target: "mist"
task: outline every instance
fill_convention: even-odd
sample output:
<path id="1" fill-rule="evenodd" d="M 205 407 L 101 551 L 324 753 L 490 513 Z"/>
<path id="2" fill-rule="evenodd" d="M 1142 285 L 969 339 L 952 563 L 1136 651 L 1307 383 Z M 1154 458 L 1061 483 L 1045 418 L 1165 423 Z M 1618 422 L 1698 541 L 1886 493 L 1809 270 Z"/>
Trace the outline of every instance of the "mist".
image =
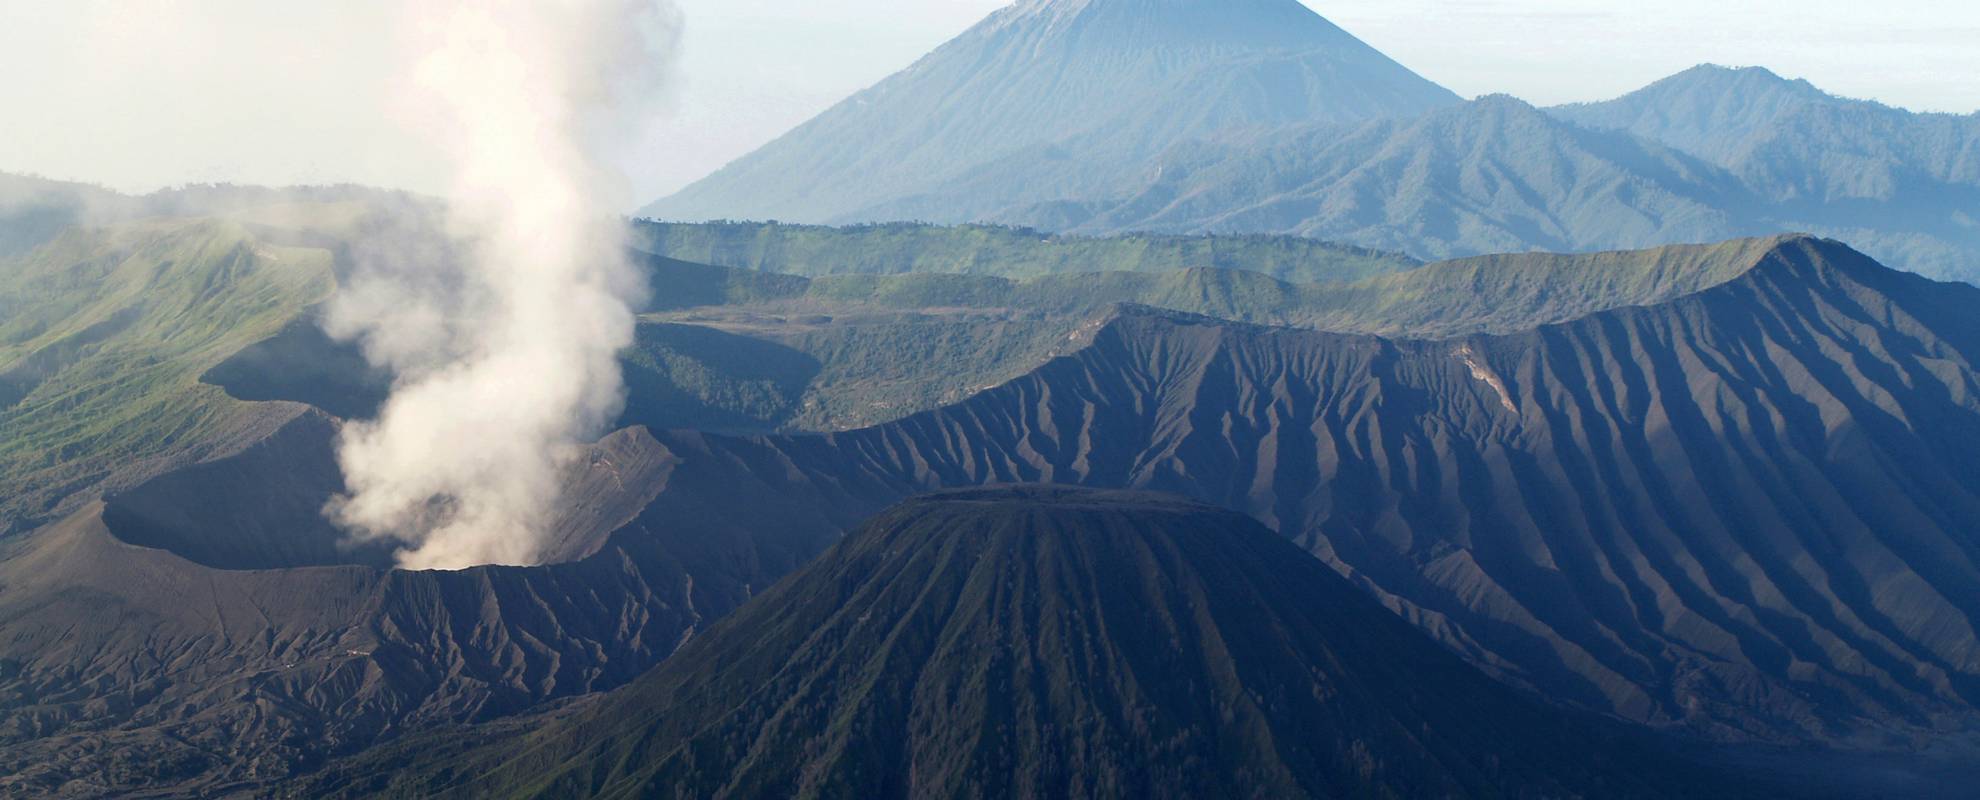
<path id="1" fill-rule="evenodd" d="M 625 257 L 624 222 L 615 215 L 631 201 L 620 165 L 635 150 L 665 99 L 679 16 L 672 4 L 653 0 L 429 0 L 408 4 L 401 22 L 417 66 L 394 104 L 404 123 L 446 155 L 447 201 L 429 225 L 407 219 L 358 243 L 353 274 L 328 310 L 326 327 L 334 337 L 360 343 L 369 361 L 395 374 L 394 390 L 376 420 L 348 423 L 338 446 L 347 492 L 330 503 L 325 513 L 359 540 L 397 542 L 402 567 L 451 570 L 480 564 L 536 564 L 558 495 L 560 470 L 618 414 L 624 398 L 617 353 L 632 342 L 642 281 Z"/>

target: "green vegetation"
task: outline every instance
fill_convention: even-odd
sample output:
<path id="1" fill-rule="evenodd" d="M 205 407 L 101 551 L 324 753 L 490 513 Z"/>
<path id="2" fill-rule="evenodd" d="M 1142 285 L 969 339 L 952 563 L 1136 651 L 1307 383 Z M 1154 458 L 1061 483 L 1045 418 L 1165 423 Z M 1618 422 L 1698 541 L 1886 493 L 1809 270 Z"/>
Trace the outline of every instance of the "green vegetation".
<path id="1" fill-rule="evenodd" d="M 1405 270 L 1420 263 L 1396 254 L 1288 236 L 1169 236 L 1133 234 L 1106 238 L 1055 236 L 1023 228 L 979 225 L 942 226 L 908 223 L 835 227 L 744 222 L 689 224 L 642 222 L 636 228 L 636 245 L 652 254 L 691 262 L 810 277 L 852 274 L 947 273 L 1022 279 L 1064 273 L 1119 272 L 1167 272 L 1191 268 L 1248 270 L 1295 282 L 1341 282 Z"/>
<path id="2" fill-rule="evenodd" d="M 0 173 L 0 259 L 21 254 L 51 239 L 78 222 L 119 202 L 119 198 L 106 190 L 30 177 Z"/>
<path id="3" fill-rule="evenodd" d="M 713 327 L 661 323 L 639 325 L 636 344 L 621 357 L 629 400 L 619 425 L 712 430 L 767 430 L 782 427 L 797 413 L 808 385 L 819 372 L 819 363 L 806 354 L 776 342 L 726 332 Z"/>
<path id="4" fill-rule="evenodd" d="M 1787 236 L 1702 245 L 1579 255 L 1521 254 L 1460 259 L 1346 283 L 1294 284 L 1248 270 L 1194 269 L 1166 272 L 1111 272 L 1050 275 L 1022 280 L 963 274 L 837 275 L 808 279 L 660 260 L 649 263 L 651 281 L 674 311 L 722 306 L 747 307 L 782 314 L 830 314 L 851 308 L 903 310 L 992 309 L 1062 316 L 1085 316 L 1125 302 L 1244 322 L 1423 338 L 1521 330 L 1613 307 L 1652 303 L 1711 287 L 1744 273 Z"/>
<path id="5" fill-rule="evenodd" d="M 629 408 L 623 422 L 658 427 L 699 427 L 723 430 L 842 430 L 872 425 L 945 405 L 1013 379 L 1066 350 L 1079 327 L 1122 303 L 1142 305 L 1243 322 L 1411 338 L 1439 338 L 1525 330 L 1621 306 L 1648 305 L 1709 288 L 1742 275 L 1782 243 L 1775 238 L 1619 253 L 1493 256 L 1445 262 L 1347 284 L 1292 284 L 1246 270 L 1197 269 L 1163 273 L 1119 272 L 1053 275 L 1024 280 L 961 274 L 838 275 L 809 279 L 657 259 L 647 265 L 665 311 L 647 315 L 637 348 L 628 357 Z"/>
<path id="6" fill-rule="evenodd" d="M 0 530 L 53 510 L 56 503 L 78 491 L 125 474 L 149 473 L 189 458 L 253 424 L 254 411 L 199 381 L 199 375 L 249 345 L 270 337 L 332 291 L 331 257 L 328 251 L 271 246 L 257 240 L 239 224 L 215 220 L 157 220 L 103 228 L 72 228 L 30 253 L 0 263 Z"/>
<path id="7" fill-rule="evenodd" d="M 1069 332 L 1080 324 L 1080 318 L 1031 314 L 985 313 L 928 314 L 869 311 L 836 316 L 800 315 L 785 317 L 706 315 L 691 324 L 650 320 L 640 326 L 637 346 L 625 355 L 628 406 L 619 424 L 731 431 L 844 430 L 868 426 L 955 402 L 1018 377 L 1063 351 Z"/>
<path id="8" fill-rule="evenodd" d="M 732 431 L 843 430 L 876 424 L 952 403 L 1021 375 L 1072 348 L 1082 327 L 1125 302 L 1245 322 L 1421 338 L 1524 329 L 1617 306 L 1647 304 L 1701 289 L 1740 274 L 1766 253 L 1772 239 L 1719 245 L 1584 256 L 1501 256 L 1435 264 L 1344 283 L 1291 283 L 1245 268 L 1051 273 L 1019 279 L 997 276 L 1042 270 L 1038 262 L 982 263 L 958 273 L 959 262 L 900 261 L 893 266 L 937 270 L 904 274 L 831 274 L 813 278 L 651 257 L 645 261 L 656 296 L 625 359 L 629 399 L 621 424 Z M 331 239 L 349 232 L 364 208 L 341 197 L 236 210 L 229 220 L 156 219 L 69 230 L 28 253 L 0 262 L 0 518 L 12 526 L 43 517 L 66 499 L 156 473 L 265 427 L 273 410 L 226 400 L 297 400 L 349 417 L 369 416 L 382 398 L 387 378 L 367 368 L 356 352 L 319 334 L 306 312 L 335 290 L 329 251 L 269 245 L 269 240 L 304 240 L 285 225 L 304 218 Z M 919 242 L 891 252 L 930 254 L 940 242 L 1018 242 L 1012 229 L 908 226 L 838 229 L 753 226 L 751 230 L 797 232 L 841 248 L 869 241 Z M 1122 263 L 1146 268 L 1151 241 L 1207 246 L 1274 239 L 1130 239 L 1049 241 L 1031 254 L 1067 247 L 1136 255 Z M 712 242 L 741 226 L 654 226 Z"/>

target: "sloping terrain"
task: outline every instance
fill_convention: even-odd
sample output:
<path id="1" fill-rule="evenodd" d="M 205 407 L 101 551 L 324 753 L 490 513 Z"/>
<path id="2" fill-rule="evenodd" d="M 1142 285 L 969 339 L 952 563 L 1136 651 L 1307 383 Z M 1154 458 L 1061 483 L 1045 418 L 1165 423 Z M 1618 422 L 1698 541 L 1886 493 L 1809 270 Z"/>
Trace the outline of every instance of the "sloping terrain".
<path id="1" fill-rule="evenodd" d="M 670 223 L 643 221 L 634 224 L 636 246 L 647 253 L 688 262 L 815 278 L 831 275 L 963 274 L 1021 280 L 1059 274 L 1101 272 L 1167 272 L 1199 268 L 1246 270 L 1297 283 L 1345 282 L 1410 269 L 1420 263 L 1404 255 L 1290 236 L 1169 236 L 1134 234 L 1103 238 L 1054 235 L 1020 228 L 977 225 L 940 226 L 909 223 L 832 227 L 750 222 Z"/>
<path id="2" fill-rule="evenodd" d="M 1153 495 L 1022 486 L 954 492 L 909 501 L 865 524 L 834 549 L 719 624 L 634 684 L 544 720 L 517 721 L 498 732 L 454 731 L 414 739 L 338 768 L 305 790 L 312 797 L 1145 797 L 1716 797 L 1761 796 L 1590 721 L 1572 720 L 1495 683 L 1429 641 L 1320 564 L 1246 517 Z"/>
<path id="3" fill-rule="evenodd" d="M 1023 0 L 993 15 L 906 69 L 843 102 L 763 148 L 643 211 L 641 215 L 673 220 L 756 219 L 816 223 L 873 219 L 965 221 L 948 213 L 961 185 L 980 207 L 992 209 L 1092 196 L 1088 189 L 1144 174 L 1148 158 L 1177 143 L 1219 132 L 1306 122 L 1344 122 L 1415 114 L 1457 102 L 1456 96 L 1400 66 L 1293 0 Z"/>
<path id="4" fill-rule="evenodd" d="M 734 432 L 850 430 L 948 405 L 1022 375 L 1073 348 L 1082 332 L 1120 303 L 1182 311 L 1235 321 L 1422 338 L 1524 330 L 1619 306 L 1653 304 L 1718 284 L 1745 272 L 1781 240 L 1763 239 L 1640 251 L 1567 256 L 1522 255 L 1458 260 L 1346 283 L 1291 284 L 1245 268 L 1055 274 L 1022 280 L 952 273 L 805 277 L 644 257 L 649 282 L 663 289 L 642 320 L 636 345 L 623 358 L 630 394 L 619 424 Z M 236 354 L 203 377 L 239 399 L 303 401 L 348 419 L 374 414 L 390 380 L 365 366 L 356 348 L 329 341 L 311 320 L 299 320 L 277 336 Z"/>
<path id="5" fill-rule="evenodd" d="M 89 186 L 0 172 L 0 260 L 32 250 L 77 225 L 96 221 L 107 212 L 114 213 L 123 202 L 121 197 L 110 191 Z"/>
<path id="6" fill-rule="evenodd" d="M 1592 254 L 1515 254 L 1453 260 L 1354 281 L 1295 284 L 1243 269 L 1188 269 L 1162 273 L 1100 272 L 1051 275 L 1022 280 L 955 274 L 841 275 L 809 279 L 656 259 L 647 265 L 652 281 L 671 288 L 667 302 L 647 318 L 696 323 L 726 314 L 738 317 L 793 316 L 885 311 L 930 314 L 956 310 L 1023 311 L 1050 316 L 1085 316 L 1121 304 L 1140 305 L 1241 322 L 1417 338 L 1441 338 L 1483 332 L 1517 332 L 1617 307 L 1654 304 L 1701 291 L 1742 275 L 1793 235 Z"/>
<path id="7" fill-rule="evenodd" d="M 1672 147 L 1734 170 L 1768 196 L 1786 200 L 1897 200 L 1907 193 L 1957 186 L 1980 188 L 1980 116 L 1913 112 L 1876 103 L 1832 96 L 1804 80 L 1789 80 L 1758 66 L 1736 69 L 1704 64 L 1614 100 L 1555 107 L 1549 113 L 1588 128 L 1625 131 Z"/>
<path id="8" fill-rule="evenodd" d="M 0 537 L 60 517 L 105 491 L 123 490 L 169 470 L 219 456 L 264 438 L 308 409 L 293 404 L 239 404 L 201 377 L 246 349 L 290 332 L 333 292 L 350 242 L 368 220 L 398 216 L 420 202 L 396 193 L 352 187 L 265 188 L 196 185 L 132 198 L 87 187 L 0 175 L 0 240 L 17 241 L 25 250 L 0 253 Z M 342 370 L 348 364 L 321 364 L 319 371 Z M 252 399 L 280 399 L 270 391 Z"/>
<path id="9" fill-rule="evenodd" d="M 1308 237 L 1437 259 L 1522 251 L 1601 251 L 1797 232 L 1844 239 L 1887 264 L 1939 278 L 1980 283 L 1980 115 L 1922 114 L 1832 95 L 1763 70 L 1698 67 L 1611 101 L 1539 110 L 1507 96 L 1462 103 L 1439 88 L 1433 97 L 1361 73 L 1409 74 L 1288 0 L 1255 0 L 1210 12 L 1201 0 L 1046 0 L 1009 8 L 901 73 L 647 211 L 671 219 L 767 219 L 870 224 L 907 220 L 1014 225 L 1071 235 L 1252 235 Z M 658 236 L 667 254 L 726 265 L 778 257 L 775 246 L 816 235 L 736 222 L 715 237 Z M 1220 65 L 1203 67 L 1216 91 L 1188 94 L 1188 103 L 1214 106 L 1177 113 L 1174 101 L 1094 89 L 1140 70 L 1137 85 L 1168 99 L 1195 68 L 1189 46 L 1167 53 L 1160 69 L 1123 53 L 1166 36 L 1202 42 Z M 1324 114 L 1342 81 L 1377 87 L 1366 99 L 1390 98 L 1360 113 Z M 1045 120 L 1085 90 L 1134 107 L 1126 113 L 1087 104 L 1079 125 Z M 1310 37 L 1314 53 L 1356 54 L 1342 63 L 1285 68 L 1288 38 Z M 877 269 L 855 257 L 793 260 L 787 271 Z M 1316 100 L 1251 102 L 1304 84 Z"/>
<path id="10" fill-rule="evenodd" d="M 1980 116 L 1916 113 L 1875 103 L 1831 96 L 1805 81 L 1788 80 L 1762 68 L 1733 69 L 1706 64 L 1612 101 L 1553 108 L 1549 113 L 1589 128 L 1623 131 L 1679 149 L 1731 170 L 1756 192 L 1779 206 L 1774 214 L 1799 228 L 1847 239 L 1888 260 L 1931 275 L 1975 281 L 1973 254 L 1980 246 Z"/>
<path id="11" fill-rule="evenodd" d="M 1914 733 L 1969 729 L 1975 696 L 1974 555 L 1975 440 L 1973 290 L 1894 273 L 1833 242 L 1786 240 L 1736 279 L 1660 305 L 1608 311 L 1526 333 L 1415 343 L 1130 314 L 1096 330 L 1090 346 L 966 403 L 873 429 L 816 437 L 716 441 L 740 449 L 725 459 L 763 465 L 795 482 L 915 490 L 985 482 L 1035 481 L 1162 489 L 1248 512 L 1294 538 L 1452 646 L 1505 677 L 1582 706 L 1729 739 L 1847 741 L 1856 736 L 1902 746 Z"/>
<path id="12" fill-rule="evenodd" d="M 0 547 L 0 797 L 189 796 L 248 792 L 414 729 L 511 715 L 546 701 L 621 686 L 664 658 L 701 626 L 801 564 L 858 519 L 832 510 L 860 506 L 834 493 L 765 486 L 746 466 L 704 459 L 694 474 L 677 474 L 683 454 L 706 454 L 690 437 L 669 449 L 636 429 L 609 437 L 571 469 L 557 531 L 590 549 L 589 557 L 540 568 L 487 567 L 457 572 L 404 572 L 387 570 L 390 552 L 349 548 L 315 513 L 339 486 L 332 453 L 335 421 L 310 414 L 243 452 L 169 475 Z M 602 544 L 598 532 L 623 531 Z"/>
<path id="13" fill-rule="evenodd" d="M 669 296 L 702 304 L 647 315 L 637 351 L 627 357 L 632 402 L 623 423 L 733 431 L 833 431 L 876 425 L 963 400 L 1069 352 L 1097 320 L 1122 303 L 1189 312 L 1233 321 L 1420 338 L 1521 331 L 1620 306 L 1654 304 L 1710 287 L 1743 274 L 1781 242 L 1778 238 L 1639 251 L 1568 256 L 1519 255 L 1451 261 L 1355 282 L 1295 285 L 1242 269 L 1197 269 L 1168 273 L 1104 273 L 1055 275 L 1021 281 L 964 275 L 834 276 L 808 280 L 685 264 L 653 265 L 654 284 L 672 287 Z M 301 393 L 278 392 L 257 397 L 315 401 Z"/>
<path id="14" fill-rule="evenodd" d="M 1975 684 L 1974 588 L 1975 440 L 1973 291 L 1899 275 L 1832 243 L 1801 240 L 1784 245 L 1740 279 L 1661 306 L 1613 311 L 1529 333 L 1419 344 L 1131 317 L 1105 328 L 1089 349 L 961 406 L 877 430 L 788 445 L 802 455 L 829 448 L 821 474 L 865 469 L 917 476 L 929 486 L 974 481 L 1040 480 L 1170 490 L 1249 512 L 1296 539 L 1480 664 L 1562 699 L 1656 724 L 1683 724 L 1713 736 L 1834 739 L 1879 730 L 1971 726 Z"/>
<path id="15" fill-rule="evenodd" d="M 1357 126 L 1307 125 L 1249 137 L 1220 137 L 1176 147 L 1161 156 L 1151 178 L 1071 202 L 966 217 L 1089 234 L 1132 231 L 1292 234 L 1440 258 L 1525 250 L 1584 251 L 1642 247 L 1799 231 L 1844 238 L 1890 263 L 1937 277 L 1971 279 L 1980 236 L 1971 208 L 1980 208 L 1980 181 L 1969 174 L 1980 139 L 1974 118 L 1922 115 L 1826 97 L 1810 87 L 1787 85 L 1763 92 L 1746 79 L 1709 80 L 1711 72 L 1684 76 L 1612 103 L 1541 110 L 1509 97 L 1489 97 L 1414 119 L 1376 121 Z"/>
<path id="16" fill-rule="evenodd" d="M 1771 241 L 1748 265 L 1702 281 L 1649 280 L 1698 290 L 1521 332 L 1421 341 L 1250 326 L 1149 309 L 1122 309 L 1030 374 L 951 406 L 872 428 L 826 435 L 741 437 L 636 431 L 616 436 L 572 480 L 575 513 L 548 568 L 384 574 L 294 522 L 313 500 L 277 501 L 297 476 L 248 466 L 180 480 L 191 490 L 129 492 L 63 526 L 15 540 L 0 570 L 0 645 L 10 763 L 60 765 L 22 773 L 33 787 L 118 784 L 124 767 L 194 740 L 215 757 L 173 779 L 211 786 L 234 760 L 284 741 L 299 748 L 256 774 L 271 780 L 370 742 L 441 722 L 513 712 L 541 699 L 618 685 L 834 542 L 858 520 L 912 494 L 947 487 L 1032 482 L 1164 490 L 1247 513 L 1286 536 L 1486 672 L 1570 705 L 1723 741 L 1799 742 L 1868 749 L 1968 746 L 1980 690 L 1975 624 L 1980 568 L 1971 531 L 1980 529 L 1980 407 L 1975 399 L 1976 290 L 1895 273 L 1831 241 Z M 377 680 L 323 704 L 294 702 L 236 683 L 288 663 L 294 633 L 307 630 L 318 659 L 355 649 L 427 677 L 410 690 Z M 317 573 L 350 575 L 363 599 L 379 584 L 405 587 L 397 599 L 331 602 L 354 611 L 331 624 L 273 602 L 217 614 L 183 597 L 239 597 L 241 584 Z M 1638 277 L 1660 275 L 1655 265 L 1713 263 L 1668 254 L 1640 260 Z M 272 740 L 242 720 L 325 734 Z M 99 550 L 63 561 L 82 530 Z M 115 747 L 86 736 L 119 730 Z M 313 432 L 322 459 L 331 430 Z"/>
<path id="17" fill-rule="evenodd" d="M 1156 177 L 1106 197 L 1091 197 L 1076 218 L 1063 206 L 1016 212 L 997 219 L 1026 224 L 1059 221 L 1059 227 L 1082 232 L 1145 230 L 1181 233 L 1242 231 L 1296 234 L 1440 258 L 1499 252 L 1627 249 L 1775 232 L 1749 212 L 1756 200 L 1734 175 L 1692 156 L 1624 134 L 1580 129 L 1511 97 L 1493 96 L 1412 119 L 1376 121 L 1353 127 L 1305 126 L 1253 137 L 1205 141 L 1164 153 Z"/>
<path id="18" fill-rule="evenodd" d="M 72 228 L 0 269 L 0 535 L 20 524 L 74 507 L 60 504 L 95 486 L 126 487 L 151 476 L 262 437 L 305 410 L 298 406 L 243 407 L 197 377 L 251 343 L 273 336 L 310 305 L 327 297 L 334 287 L 330 254 L 325 250 L 271 245 L 236 222 L 216 219 L 159 219 L 101 228 Z"/>

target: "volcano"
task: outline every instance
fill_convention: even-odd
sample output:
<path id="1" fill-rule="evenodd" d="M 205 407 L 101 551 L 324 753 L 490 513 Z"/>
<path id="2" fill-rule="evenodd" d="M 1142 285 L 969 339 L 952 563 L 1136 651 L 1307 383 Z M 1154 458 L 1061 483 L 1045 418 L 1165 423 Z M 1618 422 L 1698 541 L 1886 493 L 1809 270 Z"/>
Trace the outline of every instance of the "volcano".
<path id="1" fill-rule="evenodd" d="M 631 686 L 554 718 L 509 725 L 483 739 L 453 733 L 388 749 L 383 759 L 353 772 L 393 783 L 317 786 L 317 793 L 561 797 L 1544 797 L 1742 796 L 1630 735 L 1544 707 L 1468 667 L 1300 550 L 1245 516 L 1157 494 L 1054 487 L 1005 487 L 944 492 L 907 501 L 876 517 L 815 563 L 766 593 Z"/>
<path id="2" fill-rule="evenodd" d="M 888 218 L 951 221 L 993 217 L 996 210 L 1104 194 L 1108 186 L 1143 182 L 1150 158 L 1183 141 L 1298 123 L 1344 122 L 1413 115 L 1460 102 L 1457 96 L 1409 71 L 1294 0 L 1029 0 L 1001 10 L 898 74 L 852 97 L 774 142 L 641 213 L 677 221 L 723 218 L 826 222 Z"/>

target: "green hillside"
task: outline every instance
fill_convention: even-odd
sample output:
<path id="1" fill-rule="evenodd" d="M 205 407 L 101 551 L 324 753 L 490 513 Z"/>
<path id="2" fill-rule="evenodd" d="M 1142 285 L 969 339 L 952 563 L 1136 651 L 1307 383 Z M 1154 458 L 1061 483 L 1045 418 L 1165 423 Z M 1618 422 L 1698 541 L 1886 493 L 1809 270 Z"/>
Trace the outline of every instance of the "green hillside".
<path id="1" fill-rule="evenodd" d="M 333 290 L 331 258 L 328 251 L 274 246 L 259 241 L 238 223 L 210 220 L 153 220 L 106 228 L 72 228 L 34 251 L 0 263 L 0 530 L 51 510 L 65 497 L 94 485 L 144 477 L 212 450 L 231 438 L 260 434 L 276 410 L 243 406 L 197 378 L 247 345 L 270 337 Z"/>
<path id="2" fill-rule="evenodd" d="M 1145 248 L 1156 240 L 1210 247 L 1223 239 L 1073 240 L 1064 246 L 1139 253 L 1126 270 L 999 277 L 1042 269 L 1036 261 L 978 262 L 971 272 L 954 272 L 959 262 L 903 261 L 924 273 L 832 274 L 811 278 L 653 257 L 644 261 L 656 298 L 624 360 L 630 397 L 620 424 L 733 431 L 844 430 L 885 422 L 964 399 L 1077 348 L 1081 333 L 1120 304 L 1137 304 L 1243 322 L 1426 338 L 1515 330 L 1690 293 L 1737 275 L 1765 253 L 1773 239 L 1587 256 L 1504 256 L 1448 262 L 1341 283 L 1290 283 L 1242 265 L 1152 272 Z M 6 260 L 0 294 L 0 514 L 14 527 L 94 488 L 120 486 L 258 434 L 295 410 L 225 400 L 295 400 L 347 417 L 368 416 L 382 397 L 387 377 L 367 369 L 352 348 L 327 340 L 306 315 L 335 289 L 328 250 L 272 246 L 267 240 L 297 238 L 267 226 L 293 214 L 279 205 L 233 213 L 241 221 L 158 219 L 70 230 L 31 252 Z M 891 231 L 921 244 L 895 251 L 928 254 L 931 241 L 1013 241 L 1010 229 L 903 226 L 845 230 L 756 226 L 815 234 L 836 248 Z M 321 209 L 329 232 L 346 231 L 365 206 L 341 200 Z M 711 241 L 737 226 L 666 226 Z"/>
<path id="3" fill-rule="evenodd" d="M 1737 276 L 1788 237 L 1771 237 L 1719 243 L 1576 255 L 1516 254 L 1453 260 L 1349 282 L 1296 284 L 1245 269 L 1188 269 L 1163 272 L 1101 272 L 1056 274 L 1018 280 L 984 275 L 925 273 L 893 275 L 833 275 L 809 279 L 652 258 L 646 265 L 658 295 L 655 312 L 686 320 L 712 307 L 744 307 L 788 314 L 844 312 L 847 308 L 904 310 L 997 309 L 1049 315 L 1086 315 L 1126 302 L 1237 321 L 1424 338 L 1517 330 L 1570 319 L 1607 308 L 1652 303 L 1704 289 Z"/>
<path id="4" fill-rule="evenodd" d="M 644 317 L 637 349 L 628 355 L 629 409 L 622 423 L 724 430 L 844 430 L 880 423 L 951 403 L 1018 376 L 1075 346 L 1080 332 L 1124 303 L 1242 322 L 1419 339 L 1520 331 L 1617 307 L 1649 305 L 1710 288 L 1745 273 L 1790 236 L 1640 251 L 1573 255 L 1522 254 L 1457 260 L 1343 284 L 1293 284 L 1242 268 L 1058 274 L 1022 280 L 965 274 L 834 275 L 810 279 L 655 258 L 646 263 L 656 294 L 655 310 Z"/>
<path id="5" fill-rule="evenodd" d="M 1164 272 L 1190 268 L 1242 269 L 1297 282 L 1347 281 L 1409 269 L 1420 262 L 1396 254 L 1288 236 L 1169 236 L 1132 234 L 1103 238 L 1050 235 L 1023 228 L 978 225 L 942 226 L 907 223 L 837 227 L 747 222 L 692 224 L 644 222 L 636 225 L 636 246 L 656 255 L 692 262 L 803 276 L 854 274 L 956 273 L 1019 279 L 1072 272 Z"/>

